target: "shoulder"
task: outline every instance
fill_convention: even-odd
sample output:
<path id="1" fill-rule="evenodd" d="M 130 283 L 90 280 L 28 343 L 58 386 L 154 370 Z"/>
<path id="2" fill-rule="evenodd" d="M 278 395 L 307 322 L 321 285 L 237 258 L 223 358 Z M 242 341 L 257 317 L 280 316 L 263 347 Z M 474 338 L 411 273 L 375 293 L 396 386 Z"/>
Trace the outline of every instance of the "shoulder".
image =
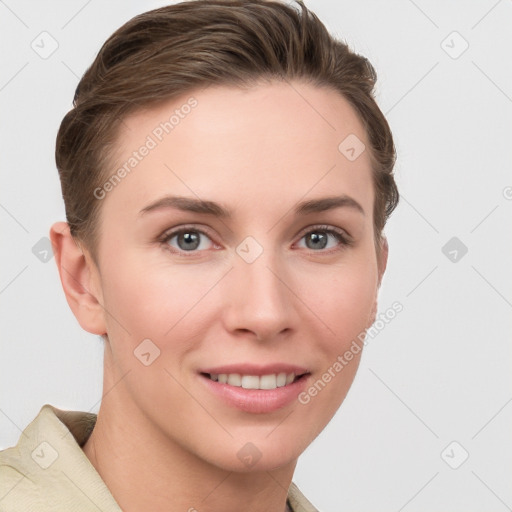
<path id="1" fill-rule="evenodd" d="M 302 493 L 294 482 L 292 482 L 289 488 L 288 493 L 288 501 L 293 511 L 294 512 L 319 512 L 317 508 L 314 507 Z"/>
<path id="2" fill-rule="evenodd" d="M 43 494 L 38 492 L 37 485 L 34 485 L 30 478 L 16 467 L 8 465 L 3 457 L 5 451 L 0 452 L 0 512 L 18 512 L 32 510 L 49 510 L 48 505 Z"/>
<path id="3" fill-rule="evenodd" d="M 37 417 L 33 421 L 22 433 L 16 446 L 5 449 L 0 451 L 0 512 L 16 512 L 24 510 L 46 510 L 47 506 L 45 502 L 44 494 L 38 492 L 38 486 L 35 478 L 33 465 L 35 465 L 32 453 L 29 449 L 33 440 L 31 433 L 34 423 L 41 413 L 40 411 Z"/>
<path id="4" fill-rule="evenodd" d="M 63 411 L 46 403 L 41 409 L 36 417 L 23 431 L 16 446 L 0 451 L 0 512 L 25 512 L 29 511 L 50 512 L 77 510 L 89 510 L 92 502 L 97 508 L 106 512 L 119 512 L 120 509 L 104 483 L 84 453 L 81 446 L 94 426 L 95 415 L 77 411 Z"/>

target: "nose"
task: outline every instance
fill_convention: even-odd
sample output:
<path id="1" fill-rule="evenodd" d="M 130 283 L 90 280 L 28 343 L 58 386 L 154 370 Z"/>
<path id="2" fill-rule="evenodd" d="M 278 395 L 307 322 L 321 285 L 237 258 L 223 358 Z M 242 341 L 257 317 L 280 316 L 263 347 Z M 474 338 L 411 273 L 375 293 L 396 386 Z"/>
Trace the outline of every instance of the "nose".
<path id="1" fill-rule="evenodd" d="M 274 340 L 278 337 L 290 332 L 293 328 L 297 317 L 293 300 L 294 296 L 288 285 L 287 275 L 284 266 L 264 252 L 255 262 L 249 263 L 235 255 L 234 267 L 227 277 L 226 288 L 226 299 L 224 303 L 223 314 L 225 326 L 228 331 L 237 335 L 241 333 L 249 333 L 259 341 Z"/>

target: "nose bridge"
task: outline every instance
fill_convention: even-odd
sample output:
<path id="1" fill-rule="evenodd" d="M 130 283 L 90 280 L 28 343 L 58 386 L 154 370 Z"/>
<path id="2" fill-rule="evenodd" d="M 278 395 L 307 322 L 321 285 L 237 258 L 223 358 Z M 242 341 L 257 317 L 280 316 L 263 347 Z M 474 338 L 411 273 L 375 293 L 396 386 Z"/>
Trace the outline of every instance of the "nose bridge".
<path id="1" fill-rule="evenodd" d="M 270 248 L 257 247 L 253 240 L 248 240 L 238 246 L 231 278 L 231 285 L 230 294 L 232 298 L 228 315 L 228 322 L 230 329 L 240 329 L 252 331 L 259 339 L 270 338 L 287 328 L 291 327 L 293 303 L 291 303 L 292 295 L 283 282 L 286 282 L 285 270 L 278 257 Z"/>

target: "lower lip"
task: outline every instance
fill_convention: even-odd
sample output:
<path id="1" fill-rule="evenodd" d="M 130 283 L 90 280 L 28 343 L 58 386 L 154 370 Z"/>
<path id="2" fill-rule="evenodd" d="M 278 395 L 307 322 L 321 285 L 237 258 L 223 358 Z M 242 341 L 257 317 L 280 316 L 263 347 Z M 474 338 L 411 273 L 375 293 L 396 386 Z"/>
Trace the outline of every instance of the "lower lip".
<path id="1" fill-rule="evenodd" d="M 297 400 L 297 396 L 306 388 L 309 374 L 304 375 L 299 379 L 290 384 L 270 390 L 248 389 L 214 381 L 207 377 L 201 374 L 200 378 L 205 383 L 209 390 L 221 398 L 229 405 L 243 411 L 251 413 L 269 413 L 283 408 Z"/>

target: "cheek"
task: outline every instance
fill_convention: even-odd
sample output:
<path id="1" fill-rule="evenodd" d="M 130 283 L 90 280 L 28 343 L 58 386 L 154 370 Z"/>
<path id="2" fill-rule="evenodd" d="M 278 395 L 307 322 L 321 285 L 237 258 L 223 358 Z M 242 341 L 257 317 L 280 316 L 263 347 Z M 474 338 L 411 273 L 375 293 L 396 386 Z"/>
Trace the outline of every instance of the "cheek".
<path id="1" fill-rule="evenodd" d="M 307 303 L 312 305 L 311 309 L 315 312 L 326 328 L 324 339 L 327 351 L 338 350 L 355 338 L 369 326 L 369 321 L 375 303 L 377 290 L 377 274 L 376 265 L 368 262 L 359 262 L 355 264 L 341 266 L 335 269 L 331 268 L 320 269 L 305 282 L 303 276 L 303 296 L 307 298 Z"/>
<path id="2" fill-rule="evenodd" d="M 332 393 L 344 395 L 350 386 L 358 366 L 362 351 L 365 332 L 370 325 L 372 314 L 376 299 L 378 274 L 376 264 L 372 259 L 361 259 L 333 269 L 326 268 L 317 272 L 309 277 L 303 288 L 303 296 L 307 298 L 307 303 L 315 313 L 318 319 L 315 323 L 317 330 L 316 349 L 322 360 L 322 371 L 326 371 L 348 351 L 351 351 L 349 364 L 339 373 L 339 377 L 333 379 L 334 385 L 330 386 Z"/>
<path id="3" fill-rule="evenodd" d="M 222 269 L 214 270 L 206 266 L 168 265 L 159 262 L 142 264 L 135 258 L 120 260 L 105 270 L 109 280 L 104 280 L 104 305 L 107 312 L 107 324 L 111 340 L 115 346 L 117 339 L 122 339 L 123 344 L 122 348 L 125 352 L 127 339 L 133 350 L 143 339 L 150 338 L 162 351 L 172 342 L 173 354 L 184 352 L 190 343 L 190 339 L 208 320 L 202 299 L 221 277 Z"/>
<path id="4" fill-rule="evenodd" d="M 319 363 L 315 377 L 305 392 L 298 396 L 298 407 L 304 408 L 304 431 L 311 437 L 316 436 L 332 418 L 342 403 L 351 386 L 358 368 L 363 349 L 364 334 L 369 325 L 372 310 L 376 299 L 377 281 L 376 267 L 369 261 L 338 268 L 335 272 L 332 268 L 321 272 L 317 272 L 306 281 L 303 290 L 304 296 L 318 317 L 314 331 L 310 331 L 312 336 L 316 333 L 315 341 L 316 345 L 315 349 Z"/>

